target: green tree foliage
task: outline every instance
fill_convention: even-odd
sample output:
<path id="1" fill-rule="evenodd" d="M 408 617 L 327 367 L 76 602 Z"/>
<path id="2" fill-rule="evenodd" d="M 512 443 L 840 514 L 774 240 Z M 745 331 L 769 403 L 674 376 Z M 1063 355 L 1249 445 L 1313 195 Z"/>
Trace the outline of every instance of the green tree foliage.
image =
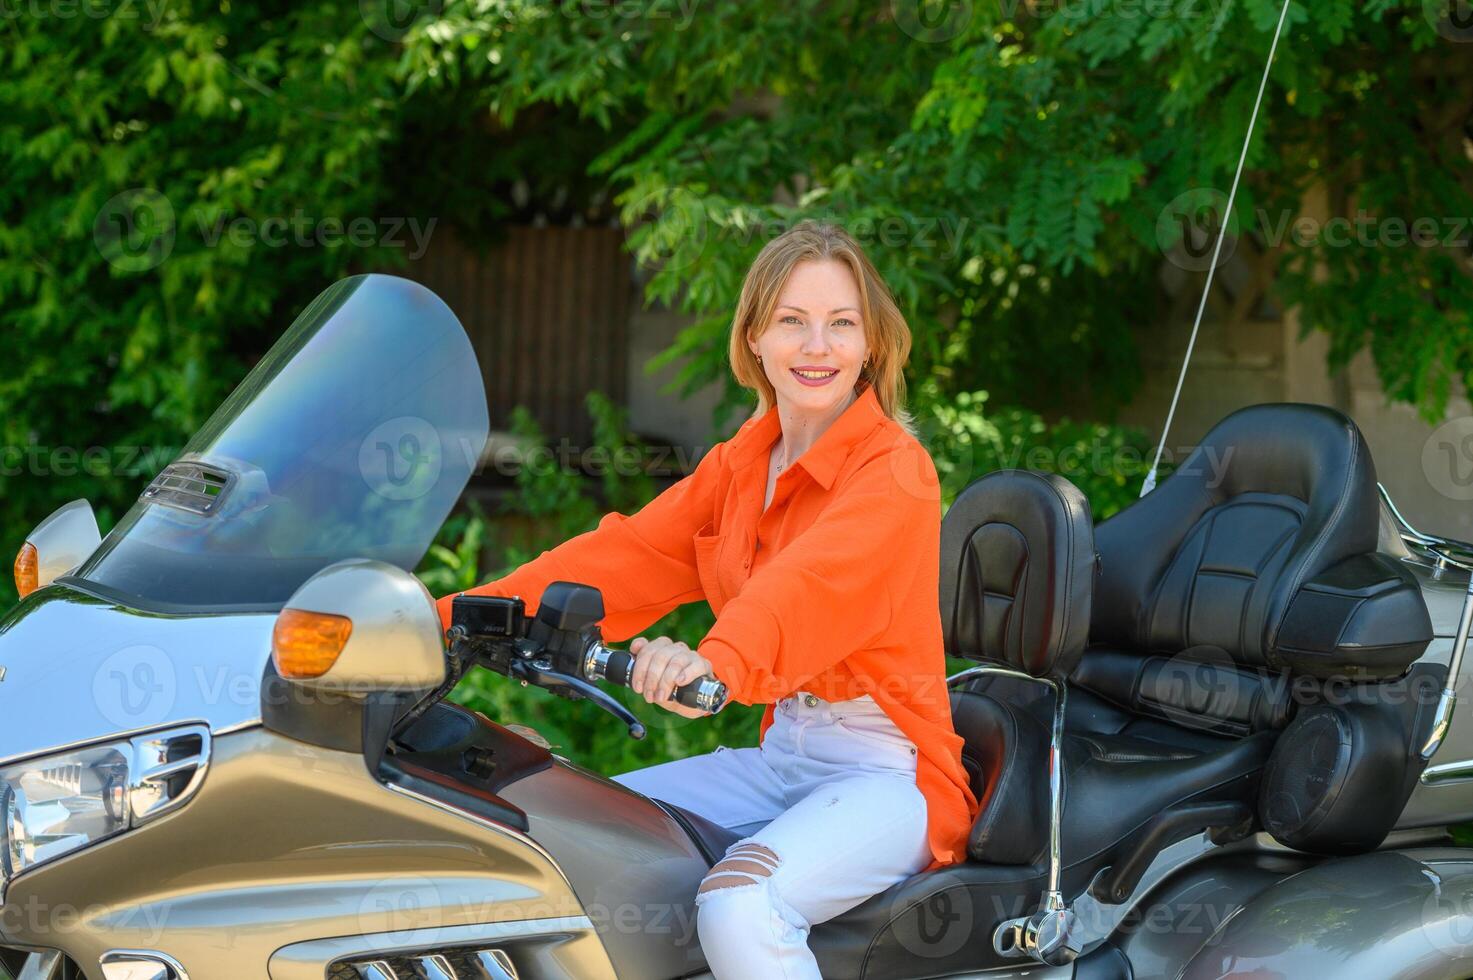
<path id="1" fill-rule="evenodd" d="M 344 235 L 348 223 L 361 216 L 377 224 L 392 175 L 382 171 L 405 95 L 390 71 L 394 50 L 353 11 L 336 4 L 229 4 L 169 0 L 167 4 L 19 4 L 0 21 L 0 330 L 5 354 L 0 376 L 0 434 L 6 454 L 0 482 L 0 517 L 7 548 L 56 505 L 79 496 L 93 500 L 106 530 L 311 297 L 354 265 L 388 265 L 399 250 L 376 241 L 356 246 Z"/>
<path id="2" fill-rule="evenodd" d="M 1061 389 L 1087 392 L 1106 409 L 1130 394 L 1137 380 L 1131 327 L 1155 314 L 1155 273 L 1188 224 L 1211 224 L 1193 193 L 1228 189 L 1279 9 L 1274 0 L 892 0 L 888 3 L 801 0 L 778 7 L 726 0 L 682 6 L 673 0 L 638 2 L 448 4 L 444 17 L 409 35 L 403 68 L 414 84 L 457 85 L 505 119 L 546 102 L 565 104 L 623 137 L 594 164 L 615 183 L 627 219 L 654 216 L 633 238 L 641 256 L 659 267 L 648 292 L 703 316 L 668 353 L 692 387 L 721 376 L 724 323 L 747 260 L 773 232 L 805 216 L 834 216 L 862 232 L 918 333 L 916 374 L 944 378 L 946 392 L 985 388 L 1004 401 L 1049 409 Z M 1294 0 L 1231 226 L 1279 273 L 1279 300 L 1302 305 L 1304 325 L 1329 332 L 1338 360 L 1369 346 L 1388 390 L 1435 417 L 1473 375 L 1469 264 L 1471 33 L 1442 0 Z M 1313 235 L 1307 243 L 1281 232 L 1310 192 L 1327 195 L 1327 217 L 1377 217 L 1380 233 L 1341 244 Z M 1394 227 L 1433 221 L 1437 241 L 1410 247 Z"/>
<path id="3" fill-rule="evenodd" d="M 1227 187 L 1277 10 L 1273 0 L 794 0 L 438 0 L 424 5 L 173 1 L 162 3 L 19 4 L 0 21 L 0 339 L 6 356 L 0 378 L 0 523 L 9 544 L 61 501 L 87 495 L 107 528 L 309 298 L 348 271 L 395 267 L 416 245 L 402 223 L 440 221 L 473 239 L 494 237 L 497 222 L 527 218 L 529 195 L 557 218 L 599 212 L 598 201 L 612 194 L 651 274 L 645 293 L 698 315 L 665 356 L 690 387 L 724 375 L 723 335 L 747 261 L 770 235 L 806 215 L 837 217 L 858 234 L 899 296 L 917 335 L 911 375 L 919 416 L 941 420 L 966 392 L 988 391 L 990 421 L 1032 417 L 1090 406 L 1106 415 L 1137 387 L 1134 325 L 1159 317 L 1157 279 L 1184 191 Z M 1370 347 L 1389 391 L 1433 415 L 1467 385 L 1473 352 L 1466 248 L 1450 243 L 1470 208 L 1467 121 L 1473 50 L 1434 0 L 1294 0 L 1233 225 L 1270 260 L 1280 304 L 1301 303 L 1304 323 L 1329 332 L 1337 357 Z M 1439 222 L 1437 246 L 1394 246 L 1386 232 L 1341 246 L 1279 234 L 1308 193 L 1323 195 L 1328 214 Z M 1108 430 L 1103 442 L 1125 444 L 1139 437 Z"/>

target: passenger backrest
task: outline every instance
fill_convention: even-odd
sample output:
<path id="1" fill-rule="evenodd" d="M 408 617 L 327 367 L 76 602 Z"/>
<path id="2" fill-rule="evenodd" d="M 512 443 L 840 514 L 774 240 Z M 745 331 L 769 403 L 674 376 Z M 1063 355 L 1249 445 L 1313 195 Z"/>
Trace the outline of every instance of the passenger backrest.
<path id="1" fill-rule="evenodd" d="M 1066 676 L 1078 662 L 1088 636 L 1095 571 L 1092 521 L 1088 501 L 1072 483 L 1062 477 L 1022 470 L 1003 470 L 984 475 L 960 494 L 946 514 L 942 527 L 941 609 L 946 650 L 954 656 L 1003 664 L 1039 677 L 1051 675 Z"/>

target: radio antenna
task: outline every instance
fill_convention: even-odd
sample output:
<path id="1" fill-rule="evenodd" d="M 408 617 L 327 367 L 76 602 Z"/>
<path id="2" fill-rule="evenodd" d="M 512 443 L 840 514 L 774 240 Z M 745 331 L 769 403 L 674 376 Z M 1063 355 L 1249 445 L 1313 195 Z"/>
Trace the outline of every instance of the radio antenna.
<path id="1" fill-rule="evenodd" d="M 1222 219 L 1185 354 L 1152 465 L 1143 482 L 1140 496 L 1143 497 L 1155 488 L 1158 470 L 1192 355 L 1233 210 L 1235 199 L 1251 142 L 1278 43 L 1285 21 L 1290 0 L 1284 0 L 1272 40 L 1237 166 Z"/>

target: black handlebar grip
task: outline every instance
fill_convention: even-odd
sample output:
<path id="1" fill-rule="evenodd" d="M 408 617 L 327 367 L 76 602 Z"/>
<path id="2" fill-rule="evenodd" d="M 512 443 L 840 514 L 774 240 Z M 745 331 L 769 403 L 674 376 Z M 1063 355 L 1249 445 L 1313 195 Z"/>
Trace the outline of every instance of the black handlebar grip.
<path id="1" fill-rule="evenodd" d="M 725 684 L 710 677 L 704 677 L 676 688 L 672 699 L 681 705 L 714 713 L 722 706 L 726 699 Z M 629 686 L 635 657 L 626 650 L 608 649 L 602 672 L 605 679 L 620 686 Z"/>
<path id="2" fill-rule="evenodd" d="M 620 686 L 628 686 L 632 676 L 632 670 L 635 659 L 627 650 L 611 650 L 608 654 L 604 671 L 605 679 Z"/>

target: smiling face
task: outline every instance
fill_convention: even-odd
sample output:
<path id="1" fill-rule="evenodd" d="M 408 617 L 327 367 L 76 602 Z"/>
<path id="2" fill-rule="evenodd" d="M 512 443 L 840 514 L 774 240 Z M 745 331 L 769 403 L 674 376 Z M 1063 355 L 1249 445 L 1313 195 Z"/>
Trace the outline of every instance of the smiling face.
<path id="1" fill-rule="evenodd" d="M 747 339 L 751 349 L 761 357 L 763 370 L 776 392 L 778 407 L 785 414 L 832 416 L 847 406 L 869 351 L 862 317 L 860 288 L 848 266 L 839 260 L 802 261 L 795 265 L 779 294 L 771 318 L 759 336 Z"/>

